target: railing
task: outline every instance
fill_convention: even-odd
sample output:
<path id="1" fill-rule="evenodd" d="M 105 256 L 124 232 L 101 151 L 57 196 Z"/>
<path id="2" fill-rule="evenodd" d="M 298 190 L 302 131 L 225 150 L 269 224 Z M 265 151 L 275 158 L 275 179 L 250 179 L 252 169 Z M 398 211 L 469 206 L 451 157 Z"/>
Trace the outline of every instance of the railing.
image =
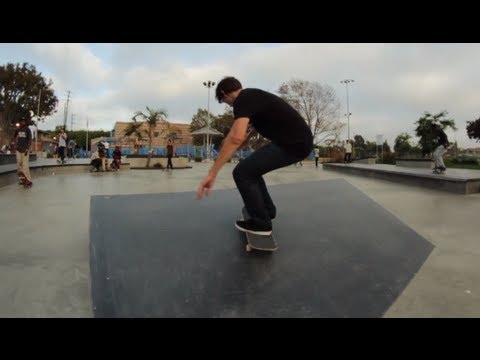
<path id="1" fill-rule="evenodd" d="M 207 146 L 201 146 L 187 145 L 185 146 L 175 146 L 174 151 L 177 156 L 183 157 L 187 157 L 191 158 L 200 157 L 206 160 L 207 154 Z M 237 159 L 249 157 L 253 151 L 249 150 L 242 149 L 236 151 L 232 157 Z M 153 154 L 159 156 L 166 156 L 166 147 L 153 147 Z M 121 148 L 122 155 L 130 155 L 135 153 L 132 148 Z M 218 156 L 219 152 L 217 148 L 216 150 L 214 143 L 211 146 L 211 154 L 214 160 Z M 148 155 L 148 147 L 143 147 L 139 149 L 138 155 Z M 306 159 L 315 160 L 314 152 L 312 151 Z"/>

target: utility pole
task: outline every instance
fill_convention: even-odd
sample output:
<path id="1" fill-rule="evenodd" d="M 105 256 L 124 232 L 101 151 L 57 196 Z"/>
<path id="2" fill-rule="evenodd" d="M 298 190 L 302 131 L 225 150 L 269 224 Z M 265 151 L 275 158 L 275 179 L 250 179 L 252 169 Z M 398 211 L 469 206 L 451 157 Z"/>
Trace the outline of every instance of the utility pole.
<path id="1" fill-rule="evenodd" d="M 63 123 L 64 130 L 66 129 L 68 113 L 68 107 L 70 95 L 70 91 L 67 91 L 68 94 L 67 97 L 66 105 L 64 111 L 64 125 Z"/>

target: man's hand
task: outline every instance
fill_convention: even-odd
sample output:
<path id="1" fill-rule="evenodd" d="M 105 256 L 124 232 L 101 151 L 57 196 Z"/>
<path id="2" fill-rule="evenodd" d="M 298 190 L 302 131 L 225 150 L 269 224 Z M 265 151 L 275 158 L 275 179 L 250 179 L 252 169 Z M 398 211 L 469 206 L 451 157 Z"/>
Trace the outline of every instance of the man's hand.
<path id="1" fill-rule="evenodd" d="M 208 196 L 215 182 L 216 177 L 212 174 L 208 174 L 203 180 L 200 185 L 198 189 L 197 195 L 197 199 L 200 200 L 203 198 L 204 192 L 206 196 Z"/>

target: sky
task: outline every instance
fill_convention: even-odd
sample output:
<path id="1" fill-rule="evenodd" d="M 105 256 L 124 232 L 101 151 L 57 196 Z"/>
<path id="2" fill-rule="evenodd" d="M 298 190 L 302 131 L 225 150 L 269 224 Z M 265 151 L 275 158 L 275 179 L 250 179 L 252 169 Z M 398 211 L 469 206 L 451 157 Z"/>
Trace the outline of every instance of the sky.
<path id="1" fill-rule="evenodd" d="M 350 113 L 350 135 L 362 135 L 366 141 L 376 141 L 377 135 L 382 135 L 392 147 L 396 136 L 404 132 L 411 135 L 415 143 L 418 139 L 414 136 L 415 122 L 427 111 L 433 114 L 446 110 L 449 118 L 454 118 L 458 131 L 446 130 L 450 141 L 457 141 L 460 148 L 480 147 L 480 143 L 469 139 L 466 133 L 466 122 L 480 118 L 480 43 L 275 43 L 271 44 L 237 43 L 132 43 L 92 43 L 2 43 L 0 47 L 0 64 L 27 62 L 35 67 L 45 78 L 53 81 L 53 89 L 59 100 L 57 112 L 38 125 L 41 130 L 50 130 L 64 122 L 64 108 L 69 90 L 70 94 L 67 129 L 73 124 L 73 130 L 87 129 L 96 130 L 112 130 L 116 121 L 130 121 L 136 111 L 145 111 L 146 107 L 166 110 L 170 122 L 189 123 L 199 108 L 208 109 L 215 115 L 224 113 L 226 104 L 218 104 L 214 97 L 214 88 L 209 89 L 202 83 L 209 80 L 217 82 L 225 76 L 234 76 L 240 80 L 244 88 L 258 88 L 275 93 L 280 85 L 292 79 L 301 79 L 332 87 L 342 105 L 339 120 L 347 125 L 347 86 L 339 81 L 350 79 L 355 81 L 348 85 L 348 106 Z M 347 139 L 348 125 L 340 135 L 341 140 Z"/>

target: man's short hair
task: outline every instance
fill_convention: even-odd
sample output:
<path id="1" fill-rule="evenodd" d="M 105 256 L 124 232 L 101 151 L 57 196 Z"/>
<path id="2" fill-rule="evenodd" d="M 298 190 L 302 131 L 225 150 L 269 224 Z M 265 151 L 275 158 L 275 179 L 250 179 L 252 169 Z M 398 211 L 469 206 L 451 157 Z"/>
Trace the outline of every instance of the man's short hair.
<path id="1" fill-rule="evenodd" d="M 242 89 L 242 85 L 239 80 L 234 77 L 228 76 L 222 79 L 218 84 L 216 88 L 216 93 L 215 95 L 218 102 L 221 103 L 225 94 L 228 94 L 237 90 Z"/>

